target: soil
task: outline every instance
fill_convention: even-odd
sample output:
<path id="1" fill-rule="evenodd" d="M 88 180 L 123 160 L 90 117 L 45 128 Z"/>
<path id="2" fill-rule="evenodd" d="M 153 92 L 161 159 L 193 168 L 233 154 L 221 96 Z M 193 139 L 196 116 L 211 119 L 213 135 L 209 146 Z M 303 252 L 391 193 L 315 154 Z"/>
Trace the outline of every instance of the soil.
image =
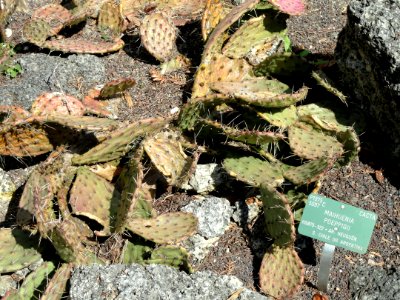
<path id="1" fill-rule="evenodd" d="M 368 127 L 361 137 L 362 144 L 360 158 L 348 166 L 329 171 L 324 178 L 319 192 L 324 195 L 376 213 L 378 219 L 368 252 L 363 255 L 340 249 L 336 250 L 330 274 L 329 295 L 331 299 L 351 299 L 348 284 L 348 279 L 354 267 L 360 263 L 388 268 L 400 265 L 400 235 L 398 229 L 400 217 L 400 194 L 390 168 L 384 165 L 377 155 L 377 145 Z M 101 56 L 106 67 L 109 80 L 121 77 L 130 77 L 135 79 L 137 84 L 129 91 L 134 105 L 130 105 L 125 101 L 120 101 L 118 118 L 123 121 L 130 121 L 159 116 L 171 116 L 171 110 L 182 105 L 190 96 L 190 89 L 194 73 L 199 62 L 202 47 L 199 23 L 184 26 L 178 41 L 180 51 L 192 59 L 192 68 L 187 72 L 181 72 L 154 81 L 149 74 L 159 64 L 140 45 L 134 33 L 125 37 L 126 45 L 123 50 L 113 54 Z M 334 75 L 334 51 L 338 34 L 346 22 L 346 6 L 350 0 L 307 0 L 308 12 L 304 16 L 290 17 L 287 22 L 293 49 L 297 51 L 308 50 L 314 55 L 333 62 L 332 73 Z M 236 275 L 250 288 L 258 290 L 257 276 L 260 260 L 251 248 L 253 238 L 258 233 L 256 223 L 253 228 L 242 228 L 232 225 L 200 265 L 194 267 L 199 270 L 209 270 L 222 274 Z M 305 283 L 293 299 L 310 299 L 317 290 L 315 286 L 316 282 L 322 243 L 308 238 L 299 236 L 296 246 L 305 265 Z M 165 193 L 156 202 L 155 209 L 161 212 L 174 211 L 191 201 L 188 194 L 173 194 Z M 26 15 L 19 13 L 11 19 L 10 26 L 17 36 L 26 19 Z M 16 58 L 32 51 L 44 51 L 31 46 L 16 54 Z M 37 7 L 51 1 L 33 1 Z M 0 84 L 7 84 L 8 80 L 2 77 Z"/>

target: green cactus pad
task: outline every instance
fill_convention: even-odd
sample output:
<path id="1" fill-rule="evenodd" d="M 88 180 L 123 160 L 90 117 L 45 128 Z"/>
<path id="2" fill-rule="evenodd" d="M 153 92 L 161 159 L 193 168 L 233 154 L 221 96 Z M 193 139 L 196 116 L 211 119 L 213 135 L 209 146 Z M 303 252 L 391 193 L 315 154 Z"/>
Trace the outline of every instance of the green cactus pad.
<path id="1" fill-rule="evenodd" d="M 299 289 L 304 279 L 304 267 L 301 261 L 293 247 L 284 247 L 274 246 L 264 255 L 259 273 L 260 285 L 261 290 L 266 294 L 278 299 L 287 299 Z"/>
<path id="2" fill-rule="evenodd" d="M 307 95 L 308 89 L 304 87 L 293 93 L 287 85 L 276 80 L 270 80 L 263 78 L 255 78 L 239 81 L 223 81 L 210 83 L 210 88 L 223 94 L 228 95 L 232 98 L 236 98 L 248 104 L 258 106 L 276 108 L 289 106 L 303 100 Z"/>
<path id="3" fill-rule="evenodd" d="M 88 264 L 95 263 L 102 264 L 105 262 L 96 256 L 94 252 L 88 247 L 83 244 L 85 241 L 89 243 L 84 235 L 80 230 L 80 224 L 76 222 L 76 218 L 70 217 L 65 219 L 55 227 L 52 231 L 50 235 L 50 239 L 58 254 L 65 262 L 70 262 L 82 264 Z"/>
<path id="4" fill-rule="evenodd" d="M 197 218 L 190 213 L 178 212 L 168 213 L 150 219 L 138 219 L 128 220 L 127 225 L 127 229 L 141 236 L 146 239 L 159 244 L 168 244 L 177 242 L 187 238 L 192 235 L 197 231 Z"/>
<path id="5" fill-rule="evenodd" d="M 46 261 L 35 270 L 26 277 L 19 289 L 18 292 L 20 299 L 32 299 L 37 289 L 43 282 L 49 278 L 51 273 L 54 271 L 55 267 L 53 263 L 49 261 Z"/>
<path id="6" fill-rule="evenodd" d="M 297 110 L 295 106 L 293 105 L 283 108 L 272 109 L 267 111 L 260 111 L 256 113 L 263 119 L 267 121 L 272 125 L 282 128 L 286 128 L 290 126 L 296 122 L 298 118 L 297 114 Z"/>
<path id="7" fill-rule="evenodd" d="M 46 288 L 44 292 L 39 299 L 44 300 L 58 300 L 62 299 L 62 297 L 66 289 L 67 283 L 70 277 L 73 268 L 73 264 L 68 264 L 64 263 L 58 268 L 53 276 L 47 284 Z"/>
<path id="8" fill-rule="evenodd" d="M 105 34 L 111 34 L 112 36 L 116 36 L 120 34 L 122 29 L 123 21 L 121 14 L 120 7 L 113 1 L 107 1 L 101 6 L 98 17 L 98 28 Z"/>
<path id="9" fill-rule="evenodd" d="M 149 119 L 138 121 L 112 133 L 110 137 L 84 154 L 74 156 L 72 160 L 73 164 L 77 165 L 88 164 L 111 161 L 123 157 L 132 147 L 132 143 L 136 141 L 139 138 L 158 131 L 162 129 L 167 124 L 169 120 L 160 118 L 158 119 Z"/>
<path id="10" fill-rule="evenodd" d="M 246 60 L 242 59 L 231 59 L 219 54 L 216 54 L 211 57 L 207 63 L 202 63 L 197 70 L 194 83 L 192 90 L 192 98 L 200 98 L 205 96 L 211 93 L 210 87 L 210 83 L 224 81 L 240 81 L 248 78 L 251 67 Z"/>
<path id="11" fill-rule="evenodd" d="M 47 38 L 52 35 L 52 29 L 50 25 L 45 21 L 40 19 L 31 19 L 24 25 L 23 30 L 23 35 L 25 39 L 29 42 L 34 44 L 40 47 L 43 47 L 45 43 Z"/>
<path id="12" fill-rule="evenodd" d="M 338 132 L 336 136 L 337 136 L 338 141 L 342 143 L 344 148 L 344 152 L 343 157 L 338 161 L 342 164 L 347 164 L 354 159 L 356 159 L 360 150 L 360 141 L 358 136 L 356 132 L 353 128 L 348 128 L 346 131 Z"/>
<path id="13" fill-rule="evenodd" d="M 228 173 L 232 176 L 244 182 L 254 186 L 266 185 L 270 185 L 275 187 L 279 186 L 283 183 L 284 179 L 281 171 L 279 167 L 264 160 L 259 159 L 254 157 L 241 157 L 239 158 L 228 158 L 223 161 L 223 166 Z"/>
<path id="14" fill-rule="evenodd" d="M 47 48 L 51 50 L 72 53 L 81 53 L 102 54 L 106 53 L 115 52 L 123 48 L 124 44 L 123 40 L 117 37 L 113 42 L 106 41 L 90 41 L 86 39 L 80 39 L 67 38 L 63 39 L 57 40 L 52 40 L 46 41 L 40 45 L 43 48 Z"/>
<path id="15" fill-rule="evenodd" d="M 320 127 L 325 130 L 333 131 L 338 132 L 345 131 L 351 127 L 338 123 L 335 113 L 331 110 L 317 103 L 311 103 L 313 104 L 302 105 L 297 108 L 297 112 L 300 120 Z"/>
<path id="16" fill-rule="evenodd" d="M 266 225 L 267 232 L 269 233 L 270 237 L 274 239 L 274 244 L 281 247 L 287 246 L 293 244 L 295 239 L 295 235 L 294 218 L 287 200 L 284 195 L 276 191 L 273 187 L 269 186 L 262 186 L 261 191 L 261 199 L 263 203 L 264 210 L 264 214 Z"/>
<path id="17" fill-rule="evenodd" d="M 16 157 L 35 156 L 52 151 L 54 148 L 47 135 L 42 125 L 33 122 L 31 123 L 27 122 L 26 124 L 19 124 L 10 126 L 8 125 L 0 126 L 0 155 L 14 156 Z"/>
<path id="18" fill-rule="evenodd" d="M 326 158 L 322 158 L 307 162 L 297 167 L 292 167 L 284 172 L 283 175 L 286 179 L 297 185 L 309 184 L 318 180 L 322 176 L 323 176 L 328 169 L 333 166 L 333 161 Z"/>
<path id="19" fill-rule="evenodd" d="M 4 228 L 0 228 L 0 242 L 1 246 L 0 253 L 0 273 L 8 273 L 17 271 L 28 266 L 41 259 L 41 254 L 37 251 L 37 247 L 40 242 L 34 237 L 30 236 L 30 234 L 21 230 L 17 229 Z"/>
<path id="20" fill-rule="evenodd" d="M 135 81 L 134 79 L 128 78 L 119 78 L 121 79 L 114 80 L 105 84 L 103 88 L 101 89 L 100 93 L 99 98 L 103 99 L 118 95 L 120 93 L 134 86 L 136 82 Z"/>
<path id="21" fill-rule="evenodd" d="M 108 235 L 111 233 L 110 224 L 112 218 L 115 218 L 118 203 L 120 199 L 120 195 L 115 189 L 113 185 L 105 179 L 95 174 L 87 167 L 79 167 L 77 171 L 77 175 L 70 192 L 70 203 L 72 210 L 75 214 L 84 216 L 96 221 L 103 226 L 103 230 L 101 232 L 97 232 L 97 235 Z"/>
<path id="22" fill-rule="evenodd" d="M 151 202 L 146 201 L 147 199 L 142 197 L 140 190 L 142 188 L 143 172 L 143 167 L 140 161 L 143 154 L 143 147 L 140 147 L 135 154 L 125 165 L 116 183 L 116 187 L 121 193 L 121 200 L 117 212 L 117 216 L 114 227 L 115 232 L 120 233 L 124 231 L 125 225 L 127 219 L 144 218 L 148 218 L 152 216 L 152 209 Z"/>
<path id="23" fill-rule="evenodd" d="M 246 130 L 238 129 L 224 125 L 215 121 L 207 120 L 202 120 L 202 122 L 208 125 L 221 130 L 227 137 L 233 140 L 240 141 L 248 144 L 257 145 L 263 145 L 280 140 L 284 139 L 284 135 L 278 132 L 269 131 L 251 130 Z"/>
<path id="24" fill-rule="evenodd" d="M 164 62 L 169 60 L 176 56 L 178 52 L 176 45 L 177 30 L 175 26 L 172 21 L 166 14 L 159 12 L 148 15 L 144 18 L 140 27 L 140 34 L 142 43 L 149 53 L 155 57 L 158 61 Z"/>
<path id="25" fill-rule="evenodd" d="M 153 249 L 152 248 L 152 247 L 146 245 L 133 243 L 127 240 L 124 246 L 123 251 L 121 257 L 121 263 L 127 264 L 138 263 L 144 263 L 146 259 L 150 254 Z"/>
<path id="26" fill-rule="evenodd" d="M 152 251 L 150 259 L 145 262 L 151 264 L 162 264 L 181 269 L 183 269 L 190 272 L 192 270 L 189 261 L 189 255 L 185 248 L 179 247 L 168 246 L 164 246 L 156 249 Z"/>
<path id="27" fill-rule="evenodd" d="M 170 130 L 166 131 L 163 131 L 155 135 L 144 140 L 143 144 L 145 152 L 149 157 L 154 165 L 165 177 L 170 185 L 175 185 L 182 175 L 189 160 L 187 156 L 184 152 L 180 140 L 181 136 L 178 132 Z"/>
<path id="28" fill-rule="evenodd" d="M 264 15 L 259 17 L 248 20 L 230 37 L 228 42 L 224 46 L 222 51 L 224 55 L 233 58 L 242 58 L 253 52 L 253 49 L 261 49 L 268 55 L 269 50 L 273 50 L 273 46 L 278 42 L 282 40 L 281 32 L 274 28 L 274 31 L 269 31 L 267 20 Z"/>
<path id="29" fill-rule="evenodd" d="M 211 33 L 204 48 L 203 53 L 203 60 L 210 56 L 212 53 L 219 52 L 220 49 L 215 49 L 215 47 L 219 42 L 221 37 L 228 28 L 238 20 L 239 20 L 241 16 L 245 13 L 250 10 L 258 4 L 259 0 L 247 0 L 241 4 L 232 8 L 226 16 L 218 24 Z"/>
<path id="30" fill-rule="evenodd" d="M 335 137 L 327 134 L 320 130 L 318 130 L 313 127 L 312 126 L 302 122 L 297 122 L 297 123 L 289 127 L 288 134 L 290 147 L 295 154 L 302 158 L 313 160 L 318 159 L 323 157 L 327 158 L 332 157 L 338 157 L 342 155 L 344 151 L 343 146 Z"/>

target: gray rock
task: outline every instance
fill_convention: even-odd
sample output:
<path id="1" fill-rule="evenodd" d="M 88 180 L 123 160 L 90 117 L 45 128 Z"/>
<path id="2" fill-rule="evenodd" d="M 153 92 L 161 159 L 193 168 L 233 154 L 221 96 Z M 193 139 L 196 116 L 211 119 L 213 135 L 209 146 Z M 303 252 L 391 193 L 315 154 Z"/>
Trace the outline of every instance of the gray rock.
<path id="1" fill-rule="evenodd" d="M 189 275 L 167 266 L 155 265 L 143 266 L 134 264 L 129 266 L 123 265 L 118 265 L 102 266 L 96 265 L 76 268 L 72 275 L 71 280 L 70 296 L 72 300 L 77 299 L 116 299 L 120 300 L 127 299 L 141 299 L 145 300 L 149 299 L 172 300 L 179 299 L 184 300 L 201 299 L 226 300 L 232 294 L 243 287 L 243 283 L 237 278 L 233 276 L 221 275 L 214 274 L 210 272 L 199 272 Z M 250 299 L 259 300 L 268 298 L 244 288 L 237 299 Z"/>
<path id="2" fill-rule="evenodd" d="M 189 212 L 193 213 L 198 219 L 198 234 L 206 238 L 211 238 L 222 235 L 229 224 L 231 216 L 233 211 L 228 200 L 227 199 L 210 196 L 205 196 L 203 197 L 199 197 L 181 209 L 182 211 Z"/>
<path id="3" fill-rule="evenodd" d="M 4 85 L 0 86 L 0 104 L 5 105 L 19 105 L 27 109 L 29 109 L 34 99 L 42 93 L 51 91 L 56 92 L 63 92 L 78 97 L 82 97 L 87 90 L 95 85 L 106 81 L 106 70 L 104 65 L 99 57 L 92 55 L 71 55 L 66 58 L 57 57 L 39 53 L 34 53 L 21 56 L 17 61 L 21 66 L 23 70 L 22 75 L 17 78 L 8 80 Z"/>
<path id="4" fill-rule="evenodd" d="M 233 220 L 238 224 L 243 227 L 247 225 L 252 223 L 260 213 L 261 209 L 260 207 L 256 202 L 248 204 L 244 201 L 236 201 L 235 204 L 234 212 L 232 216 Z"/>
<path id="5" fill-rule="evenodd" d="M 182 188 L 187 189 L 192 189 L 196 191 L 196 192 L 200 194 L 208 192 L 214 191 L 218 185 L 222 183 L 224 179 L 222 173 L 222 171 L 218 164 L 212 163 L 208 164 L 201 164 L 197 165 L 194 173 L 191 177 L 188 184 Z"/>
<path id="6" fill-rule="evenodd" d="M 358 266 L 349 279 L 349 286 L 353 300 L 379 300 L 400 299 L 400 269 L 383 269 L 378 267 L 364 266 Z"/>
<path id="7" fill-rule="evenodd" d="M 13 195 L 17 188 L 11 178 L 4 170 L 0 168 L 0 223 L 5 221 L 5 219 L 8 209 L 11 200 Z"/>
<path id="8" fill-rule="evenodd" d="M 349 3 L 347 24 L 340 35 L 336 51 L 336 59 L 341 73 L 339 77 L 348 93 L 352 96 L 364 111 L 368 111 L 379 126 L 382 133 L 386 134 L 388 138 L 385 143 L 386 153 L 399 162 L 400 154 L 400 32 L 400 2 L 389 0 L 353 0 Z"/>

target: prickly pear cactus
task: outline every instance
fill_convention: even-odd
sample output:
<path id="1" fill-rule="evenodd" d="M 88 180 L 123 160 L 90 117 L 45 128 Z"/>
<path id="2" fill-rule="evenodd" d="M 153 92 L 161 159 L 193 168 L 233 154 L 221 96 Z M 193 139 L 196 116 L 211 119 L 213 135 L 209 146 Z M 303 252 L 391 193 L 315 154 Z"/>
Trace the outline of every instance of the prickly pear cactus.
<path id="1" fill-rule="evenodd" d="M 143 19 L 142 24 L 140 28 L 140 34 L 142 43 L 149 53 L 153 55 L 156 59 L 162 62 L 168 61 L 177 56 L 178 52 L 175 41 L 177 36 L 177 30 L 175 26 L 171 20 L 166 14 L 162 13 L 154 13 L 149 15 L 148 15 Z"/>

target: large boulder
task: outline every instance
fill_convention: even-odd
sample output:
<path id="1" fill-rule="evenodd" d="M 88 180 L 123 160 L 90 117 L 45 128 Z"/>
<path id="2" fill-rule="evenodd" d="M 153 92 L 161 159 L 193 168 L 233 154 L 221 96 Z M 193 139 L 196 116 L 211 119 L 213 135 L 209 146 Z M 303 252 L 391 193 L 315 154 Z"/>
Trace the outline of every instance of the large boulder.
<path id="1" fill-rule="evenodd" d="M 344 85 L 347 92 L 364 111 L 370 114 L 371 118 L 376 122 L 380 134 L 382 134 L 381 147 L 396 164 L 400 166 L 400 31 L 400 1 L 386 0 L 353 0 L 349 3 L 347 24 L 340 35 L 336 51 L 337 62 L 341 73 L 340 80 Z M 383 141 L 385 135 L 388 142 Z"/>

